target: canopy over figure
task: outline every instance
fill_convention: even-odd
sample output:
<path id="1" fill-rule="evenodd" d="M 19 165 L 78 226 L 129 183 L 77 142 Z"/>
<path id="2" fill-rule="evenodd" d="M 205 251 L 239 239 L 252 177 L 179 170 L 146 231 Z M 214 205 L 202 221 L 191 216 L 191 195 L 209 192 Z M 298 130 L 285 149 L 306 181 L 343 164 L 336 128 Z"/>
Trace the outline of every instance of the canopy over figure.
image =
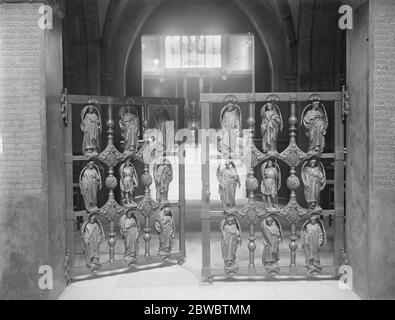
<path id="1" fill-rule="evenodd" d="M 92 160 L 82 170 L 79 177 L 79 181 L 80 191 L 83 196 L 86 211 L 89 212 L 95 211 L 97 209 L 97 196 L 98 190 L 100 190 L 102 186 L 102 183 L 100 171 L 97 165 L 96 166 Z"/>
<path id="2" fill-rule="evenodd" d="M 322 153 L 324 149 L 325 145 L 325 138 L 326 132 L 328 125 L 328 119 L 326 110 L 323 104 L 318 100 L 314 100 L 311 104 L 305 107 L 302 114 L 303 124 L 306 129 L 306 134 L 309 140 L 308 145 L 308 152 L 318 153 Z"/>
<path id="3" fill-rule="evenodd" d="M 242 143 L 238 140 L 242 126 L 242 121 L 241 110 L 239 106 L 233 103 L 229 103 L 221 110 L 220 117 L 221 129 L 219 133 L 218 140 L 218 150 L 223 153 L 227 154 L 237 152 L 235 153 L 240 153 L 242 149 L 238 149 L 239 146 L 238 143 Z"/>
<path id="4" fill-rule="evenodd" d="M 217 177 L 219 184 L 219 190 L 218 190 L 222 202 L 222 206 L 225 212 L 226 212 L 230 209 L 235 207 L 236 188 L 241 186 L 240 180 L 235 164 L 231 161 L 227 160 L 225 163 L 225 167 L 221 170 L 221 165 L 218 166 L 217 171 Z"/>
<path id="5" fill-rule="evenodd" d="M 90 272 L 95 272 L 101 268 L 100 259 L 100 244 L 104 239 L 104 231 L 102 226 L 100 222 L 97 218 L 98 211 L 94 211 L 88 215 L 88 219 L 84 222 L 81 229 L 83 240 L 83 250 L 86 261 L 87 266 Z"/>
<path id="6" fill-rule="evenodd" d="M 236 253 L 239 246 L 241 246 L 241 228 L 239 223 L 236 218 L 233 214 L 227 214 L 223 220 L 221 221 L 220 228 L 222 234 L 221 243 L 222 255 L 225 265 L 225 272 L 237 272 L 236 257 Z"/>
<path id="7" fill-rule="evenodd" d="M 269 101 L 261 108 L 261 117 L 262 121 L 261 125 L 262 141 L 262 148 L 263 152 L 267 153 L 268 152 L 272 154 L 277 154 L 277 141 L 278 135 L 283 129 L 283 121 L 281 113 L 279 108 L 273 101 Z"/>
<path id="8" fill-rule="evenodd" d="M 305 163 L 302 167 L 301 174 L 304 185 L 304 192 L 306 200 L 309 206 L 309 209 L 317 211 L 321 211 L 322 209 L 320 206 L 320 192 L 325 188 L 326 184 L 326 176 L 325 169 L 322 163 L 313 158 Z"/>
<path id="9" fill-rule="evenodd" d="M 155 124 L 155 128 L 161 132 L 162 136 L 162 142 L 165 147 L 166 145 L 166 133 L 167 135 L 166 128 L 166 123 L 171 120 L 167 110 L 163 107 L 161 107 L 157 109 L 156 108 L 154 120 Z"/>
<path id="10" fill-rule="evenodd" d="M 90 157 L 98 154 L 100 147 L 100 136 L 102 128 L 102 124 L 100 114 L 98 110 L 95 106 L 91 105 L 87 105 L 82 109 L 81 114 L 81 123 L 80 127 L 83 132 L 82 153 L 86 156 Z"/>
<path id="11" fill-rule="evenodd" d="M 153 174 L 155 183 L 156 191 L 156 201 L 159 203 L 167 202 L 168 200 L 169 186 L 173 179 L 173 169 L 171 164 L 169 160 L 163 157 L 159 159 L 159 162 L 155 163 L 153 169 Z"/>
<path id="12" fill-rule="evenodd" d="M 278 164 L 271 159 L 262 164 L 261 170 L 262 176 L 261 191 L 264 199 L 268 205 L 269 210 L 278 204 L 278 191 L 281 186 L 281 172 Z"/>
<path id="13" fill-rule="evenodd" d="M 139 249 L 139 243 L 140 227 L 139 222 L 133 210 L 129 208 L 124 215 L 122 215 L 119 221 L 119 225 L 121 234 L 124 240 L 125 249 L 124 256 L 125 260 L 129 265 L 135 262 L 137 258 Z"/>
<path id="14" fill-rule="evenodd" d="M 170 206 L 164 206 L 159 212 L 157 218 L 155 222 L 155 228 L 159 235 L 159 250 L 158 255 L 165 256 L 171 253 L 175 236 L 175 225 L 173 215 Z"/>
<path id="15" fill-rule="evenodd" d="M 305 253 L 305 262 L 307 267 L 313 272 L 320 272 L 322 268 L 320 262 L 320 257 L 319 252 L 321 247 L 326 244 L 326 233 L 323 225 L 321 221 L 318 216 L 314 215 L 310 217 L 310 219 L 305 222 L 302 228 L 301 235 L 302 247 Z"/>
<path id="16" fill-rule="evenodd" d="M 263 243 L 264 247 L 263 250 L 262 261 L 263 265 L 271 269 L 277 269 L 278 265 L 279 258 L 279 245 L 282 240 L 283 236 L 281 225 L 278 220 L 274 217 L 269 217 L 265 219 L 261 222 L 262 236 Z"/>
<path id="17" fill-rule="evenodd" d="M 140 124 L 139 117 L 137 109 L 133 106 L 128 105 L 121 108 L 119 112 L 120 119 L 119 121 L 119 125 L 122 131 L 122 136 L 124 139 L 124 152 L 129 153 L 133 153 L 136 151 L 138 144 L 138 138 L 140 134 Z"/>
<path id="18" fill-rule="evenodd" d="M 138 187 L 139 183 L 138 182 L 138 177 L 135 168 L 131 162 L 130 158 L 127 158 L 124 164 L 121 165 L 119 169 L 120 179 L 121 198 L 124 205 L 130 207 L 137 207 L 137 204 L 133 200 L 134 193 L 134 189 Z"/>

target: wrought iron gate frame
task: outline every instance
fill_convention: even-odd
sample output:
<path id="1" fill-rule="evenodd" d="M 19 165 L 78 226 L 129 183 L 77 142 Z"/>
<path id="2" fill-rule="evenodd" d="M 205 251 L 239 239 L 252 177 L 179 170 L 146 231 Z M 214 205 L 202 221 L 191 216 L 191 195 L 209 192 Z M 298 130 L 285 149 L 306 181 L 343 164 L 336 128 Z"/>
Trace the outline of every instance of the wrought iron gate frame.
<path id="1" fill-rule="evenodd" d="M 65 88 L 61 98 L 61 112 L 65 127 L 65 153 L 66 215 L 66 240 L 65 273 L 66 283 L 69 284 L 74 281 L 103 276 L 102 272 L 115 271 L 117 273 L 125 273 L 139 271 L 143 266 L 157 267 L 175 264 L 173 260 L 182 265 L 186 256 L 185 237 L 185 165 L 182 156 L 183 149 L 175 145 L 175 152 L 166 151 L 152 160 L 162 156 L 178 157 L 179 182 L 179 201 L 168 202 L 172 207 L 177 206 L 179 214 L 179 248 L 165 257 L 156 255 L 151 255 L 150 250 L 151 230 L 150 219 L 160 206 L 150 197 L 150 187 L 152 180 L 149 170 L 149 163 L 143 159 L 143 152 L 148 146 L 148 137 L 144 132 L 149 129 L 148 114 L 150 107 L 167 106 L 177 107 L 178 122 L 183 128 L 184 114 L 184 106 L 168 104 L 176 98 L 156 97 L 124 97 L 88 95 L 75 95 L 69 94 Z M 106 204 L 100 208 L 100 215 L 105 217 L 110 221 L 109 244 L 109 261 L 103 263 L 99 273 L 87 273 L 86 267 L 74 267 L 74 222 L 78 215 L 87 215 L 87 211 L 77 212 L 73 211 L 73 162 L 92 159 L 92 157 L 73 155 L 73 148 L 72 111 L 73 105 L 86 105 L 92 103 L 101 106 L 108 106 L 108 115 L 106 123 L 107 129 L 107 145 L 96 158 L 107 165 L 108 177 L 113 176 L 115 164 L 127 159 L 113 145 L 114 122 L 112 114 L 114 106 L 123 106 L 131 103 L 142 107 L 143 144 L 139 143 L 139 149 L 133 159 L 137 160 L 144 164 L 144 171 L 141 179 L 145 188 L 144 196 L 138 204 L 137 210 L 144 218 L 143 238 L 145 243 L 145 249 L 144 256 L 138 256 L 136 263 L 129 268 L 124 260 L 114 260 L 115 238 L 115 218 L 124 212 L 124 208 L 116 202 L 113 193 L 113 188 L 106 183 L 109 193 Z"/>
<path id="2" fill-rule="evenodd" d="M 242 93 L 200 93 L 200 100 L 202 123 L 202 129 L 210 129 L 210 105 L 216 103 L 225 105 L 231 97 L 233 103 L 248 103 L 249 109 L 248 123 L 250 138 L 252 142 L 251 153 L 251 162 L 247 167 L 246 187 L 248 194 L 248 202 L 246 206 L 237 210 L 236 216 L 247 221 L 249 228 L 249 241 L 247 246 L 249 250 L 249 267 L 239 267 L 237 271 L 232 273 L 227 273 L 224 268 L 212 267 L 210 255 L 211 251 L 210 246 L 211 222 L 213 217 L 225 217 L 223 212 L 214 211 L 210 210 L 210 170 L 209 137 L 202 138 L 202 146 L 205 157 L 202 161 L 202 193 L 201 210 L 202 232 L 202 280 L 211 283 L 217 278 L 230 278 L 237 281 L 239 276 L 250 278 L 258 278 L 262 280 L 297 279 L 326 279 L 340 276 L 340 266 L 347 263 L 344 245 L 345 208 L 344 203 L 345 175 L 344 120 L 348 112 L 348 96 L 344 85 L 341 92 L 296 92 Z M 303 152 L 296 143 L 297 122 L 296 111 L 296 103 L 311 101 L 314 97 L 322 101 L 332 101 L 334 110 L 334 133 L 335 137 L 334 152 L 318 154 L 320 159 L 334 159 L 334 171 L 335 197 L 334 210 L 323 210 L 320 214 L 324 216 L 333 215 L 335 219 L 334 228 L 334 261 L 333 266 L 324 266 L 319 274 L 309 272 L 306 266 L 296 266 L 297 237 L 296 226 L 310 216 L 313 212 L 300 206 L 296 199 L 296 191 L 300 184 L 299 178 L 297 178 L 295 168 L 312 157 L 317 156 Z M 289 146 L 282 152 L 274 155 L 263 153 L 256 148 L 254 143 L 255 119 L 255 103 L 260 102 L 266 102 L 273 98 L 277 98 L 276 102 L 289 102 L 290 106 L 289 128 L 290 134 Z M 278 272 L 273 274 L 264 266 L 256 267 L 254 262 L 256 245 L 255 226 L 261 219 L 273 214 L 277 217 L 291 224 L 290 249 L 290 267 L 281 266 Z M 254 175 L 254 168 L 260 163 L 271 158 L 280 159 L 290 167 L 290 174 L 287 181 L 287 186 L 291 193 L 288 204 L 276 212 L 269 212 L 257 205 L 254 194 L 259 184 L 257 179 Z M 213 158 L 218 159 L 217 155 Z"/>

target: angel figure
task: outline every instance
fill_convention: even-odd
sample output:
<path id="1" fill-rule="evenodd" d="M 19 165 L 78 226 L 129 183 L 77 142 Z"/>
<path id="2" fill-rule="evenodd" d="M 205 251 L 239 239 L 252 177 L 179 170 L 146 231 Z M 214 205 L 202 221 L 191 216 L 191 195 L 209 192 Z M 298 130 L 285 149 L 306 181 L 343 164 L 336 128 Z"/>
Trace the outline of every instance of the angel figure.
<path id="1" fill-rule="evenodd" d="M 268 208 L 271 209 L 278 203 L 278 191 L 281 186 L 281 172 L 279 167 L 277 163 L 272 160 L 269 160 L 263 164 L 261 168 L 262 177 L 261 190 L 264 199 L 268 204 Z"/>
<path id="2" fill-rule="evenodd" d="M 310 161 L 305 162 L 302 168 L 301 172 L 302 180 L 304 184 L 304 192 L 306 200 L 311 210 L 320 211 L 321 209 L 320 204 L 320 192 L 325 188 L 326 184 L 326 176 L 325 169 L 322 163 L 315 159 L 311 159 Z"/>
<path id="3" fill-rule="evenodd" d="M 219 131 L 218 142 L 218 150 L 221 152 L 233 152 L 235 151 L 242 125 L 242 121 L 241 110 L 239 106 L 232 103 L 228 103 L 221 111 L 220 116 L 221 130 Z"/>
<path id="4" fill-rule="evenodd" d="M 159 161 L 159 163 L 155 163 L 153 169 L 153 174 L 155 183 L 156 191 L 156 201 L 159 203 L 166 202 L 168 199 L 169 186 L 173 178 L 173 171 L 172 166 L 169 160 L 163 157 Z"/>
<path id="5" fill-rule="evenodd" d="M 278 267 L 279 255 L 279 246 L 282 240 L 283 236 L 281 225 L 277 219 L 269 216 L 269 217 L 265 219 L 261 222 L 261 226 L 263 239 L 264 250 L 263 248 L 262 262 L 264 266 L 271 267 Z"/>
<path id="6" fill-rule="evenodd" d="M 217 171 L 217 178 L 219 182 L 219 190 L 218 190 L 222 202 L 222 206 L 225 212 L 230 209 L 235 207 L 235 198 L 237 185 L 240 189 L 241 185 L 240 180 L 235 164 L 231 161 L 227 160 L 225 163 L 225 167 L 221 171 L 220 167 L 222 166 L 218 166 Z"/>
<path id="7" fill-rule="evenodd" d="M 326 244 L 326 233 L 323 225 L 321 221 L 318 216 L 314 215 L 310 217 L 310 219 L 305 222 L 302 228 L 301 235 L 302 247 L 305 253 L 305 261 L 306 265 L 309 269 L 313 271 L 318 272 L 322 269 L 320 262 L 320 258 L 319 253 L 321 247 Z"/>
<path id="8" fill-rule="evenodd" d="M 272 102 L 274 101 L 269 101 L 261 108 L 261 117 L 262 121 L 261 125 L 262 141 L 262 146 L 263 152 L 277 153 L 277 139 L 278 135 L 283 129 L 283 121 L 281 113 L 279 107 Z"/>
<path id="9" fill-rule="evenodd" d="M 138 187 L 139 183 L 137 174 L 135 168 L 131 162 L 130 158 L 127 158 L 124 164 L 121 165 L 119 169 L 120 179 L 120 185 L 122 202 L 126 206 L 132 207 L 136 207 L 137 205 L 133 200 L 134 189 Z"/>
<path id="10" fill-rule="evenodd" d="M 175 236 L 175 225 L 172 212 L 170 206 L 164 206 L 160 212 L 159 211 L 158 217 L 155 222 L 155 228 L 159 235 L 159 250 L 158 255 L 164 256 L 171 253 Z"/>
<path id="11" fill-rule="evenodd" d="M 79 177 L 79 181 L 80 191 L 83 196 L 84 200 L 85 208 L 88 212 L 94 211 L 97 207 L 97 196 L 98 190 L 100 190 L 102 186 L 102 181 L 100 171 L 97 165 L 96 166 L 92 160 L 82 170 Z"/>
<path id="12" fill-rule="evenodd" d="M 137 109 L 132 106 L 125 106 L 120 109 L 119 114 L 120 118 L 119 125 L 122 131 L 122 136 L 124 139 L 124 152 L 135 152 L 138 145 L 138 138 L 140 134 L 140 123 Z"/>
<path id="13" fill-rule="evenodd" d="M 82 233 L 83 241 L 83 250 L 85 257 L 87 266 L 91 272 L 93 272 L 101 268 L 100 259 L 100 244 L 104 239 L 104 231 L 102 226 L 100 222 L 97 218 L 97 210 L 88 214 L 88 219 L 84 222 L 81 229 Z"/>
<path id="14" fill-rule="evenodd" d="M 308 152 L 320 153 L 324 150 L 325 144 L 325 138 L 326 132 L 328 125 L 328 119 L 326 110 L 323 104 L 318 100 L 314 100 L 311 104 L 305 107 L 302 114 L 303 124 L 306 129 L 306 134 L 309 140 L 308 145 Z"/>
<path id="15" fill-rule="evenodd" d="M 225 271 L 236 271 L 237 267 L 235 263 L 236 259 L 236 253 L 239 246 L 241 246 L 242 241 L 241 240 L 241 228 L 239 223 L 236 218 L 233 214 L 227 214 L 223 220 L 221 221 L 220 228 L 222 234 L 221 243 L 222 255 L 225 265 Z"/>
<path id="16" fill-rule="evenodd" d="M 154 118 L 155 128 L 161 132 L 162 136 L 162 141 L 163 145 L 166 145 L 166 122 L 170 121 L 170 117 L 166 109 L 162 107 L 157 109 L 156 109 Z"/>
<path id="17" fill-rule="evenodd" d="M 134 213 L 132 209 L 128 208 L 126 212 L 119 220 L 120 232 L 124 240 L 125 250 L 124 256 L 125 260 L 129 265 L 136 261 L 139 249 L 139 241 L 140 227 L 139 222 Z"/>
<path id="18" fill-rule="evenodd" d="M 83 108 L 81 112 L 81 123 L 80 127 L 84 134 L 83 138 L 82 149 L 82 153 L 86 156 L 93 156 L 98 154 L 100 147 L 100 136 L 102 128 L 102 124 L 100 114 L 97 108 L 92 105 L 88 105 Z"/>

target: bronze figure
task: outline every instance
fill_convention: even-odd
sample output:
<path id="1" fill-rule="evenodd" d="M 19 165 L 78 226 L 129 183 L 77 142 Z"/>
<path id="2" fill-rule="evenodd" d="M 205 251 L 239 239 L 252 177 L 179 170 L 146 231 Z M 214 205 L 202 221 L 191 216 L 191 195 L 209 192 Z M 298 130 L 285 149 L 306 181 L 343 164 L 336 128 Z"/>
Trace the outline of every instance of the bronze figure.
<path id="1" fill-rule="evenodd" d="M 306 129 L 306 134 L 309 140 L 308 143 L 308 152 L 320 153 L 324 150 L 325 144 L 325 138 L 326 132 L 328 125 L 328 119 L 325 107 L 319 100 L 314 100 L 311 104 L 305 107 L 302 114 L 303 124 Z"/>
<path id="2" fill-rule="evenodd" d="M 227 160 L 225 163 L 225 167 L 221 171 L 221 166 L 218 166 L 217 171 L 217 178 L 219 182 L 219 190 L 218 190 L 222 202 L 222 206 L 225 212 L 230 209 L 235 207 L 235 202 L 236 188 L 241 186 L 239 176 L 235 164 L 231 161 Z"/>
<path id="3" fill-rule="evenodd" d="M 283 129 L 283 121 L 281 113 L 279 107 L 271 101 L 269 101 L 261 108 L 261 117 L 262 121 L 261 125 L 262 141 L 262 149 L 265 153 L 269 152 L 273 154 L 277 153 L 277 141 L 278 135 Z"/>
<path id="4" fill-rule="evenodd" d="M 137 174 L 135 168 L 131 162 L 130 158 L 127 158 L 125 162 L 119 167 L 120 181 L 121 197 L 124 205 L 130 207 L 136 207 L 137 205 L 133 200 L 134 189 L 138 187 L 139 183 Z"/>
<path id="5" fill-rule="evenodd" d="M 242 116 L 240 107 L 237 105 L 232 103 L 228 103 L 221 111 L 220 116 L 221 130 L 219 131 L 218 142 L 218 148 L 220 152 L 224 152 L 226 153 L 235 151 L 237 147 L 238 139 L 242 126 Z"/>
<path id="6" fill-rule="evenodd" d="M 277 219 L 269 216 L 269 217 L 265 219 L 261 222 L 261 226 L 263 239 L 264 250 L 263 248 L 262 262 L 264 266 L 271 268 L 275 268 L 278 266 L 278 262 L 280 258 L 279 255 L 279 246 L 283 236 L 282 233 L 281 225 Z"/>
<path id="7" fill-rule="evenodd" d="M 154 122 L 155 124 L 155 128 L 161 132 L 162 136 L 162 141 L 163 145 L 166 145 L 166 122 L 170 121 L 170 117 L 167 111 L 164 107 L 159 107 L 155 112 Z"/>
<path id="8" fill-rule="evenodd" d="M 120 218 L 119 223 L 120 231 L 122 236 L 124 240 L 125 250 L 124 256 L 125 260 L 129 265 L 135 262 L 137 258 L 139 249 L 139 241 L 140 227 L 139 222 L 134 213 L 132 209 L 129 208 L 124 215 Z"/>
<path id="9" fill-rule="evenodd" d="M 87 165 L 81 172 L 79 177 L 79 181 L 80 191 L 83 196 L 85 205 L 85 209 L 89 212 L 93 211 L 97 209 L 97 196 L 98 190 L 100 190 L 102 186 L 102 183 L 100 171 L 97 165 L 96 166 L 92 160 Z"/>
<path id="10" fill-rule="evenodd" d="M 128 153 L 129 152 L 133 153 L 136 151 L 138 144 L 138 138 L 140 134 L 140 124 L 138 112 L 136 108 L 132 106 L 125 106 L 120 109 L 119 114 L 120 118 L 119 125 L 122 131 L 122 136 L 124 139 L 124 152 Z"/>
<path id="11" fill-rule="evenodd" d="M 100 244 L 104 239 L 104 231 L 102 226 L 100 222 L 97 218 L 98 211 L 94 211 L 88 215 L 88 219 L 84 222 L 81 229 L 82 233 L 83 241 L 83 250 L 85 257 L 87 266 L 91 272 L 97 271 L 101 268 L 100 259 Z"/>
<path id="12" fill-rule="evenodd" d="M 88 105 L 83 108 L 81 112 L 81 123 L 80 127 L 84 134 L 83 139 L 82 149 L 82 153 L 86 156 L 90 157 L 98 154 L 100 147 L 100 137 L 102 126 L 100 114 L 97 108 L 92 105 Z"/>
<path id="13" fill-rule="evenodd" d="M 320 262 L 320 257 L 319 253 L 320 249 L 326 242 L 326 235 L 324 227 L 321 221 L 318 216 L 314 215 L 310 217 L 310 219 L 305 222 L 302 228 L 301 235 L 302 246 L 304 250 L 305 254 L 305 261 L 306 265 L 311 271 L 316 272 L 320 272 L 322 268 Z"/>
<path id="14" fill-rule="evenodd" d="M 320 206 L 320 192 L 325 188 L 326 184 L 326 178 L 325 169 L 320 161 L 314 158 L 304 163 L 302 167 L 301 174 L 304 185 L 304 192 L 306 200 L 309 206 L 309 209 L 313 210 L 318 211 L 322 210 Z"/>
<path id="15" fill-rule="evenodd" d="M 171 253 L 175 236 L 175 225 L 172 212 L 170 206 L 164 206 L 160 211 L 157 218 L 155 222 L 155 228 L 159 235 L 159 250 L 158 254 L 162 256 L 167 255 Z"/>
<path id="16" fill-rule="evenodd" d="M 222 235 L 221 241 L 222 255 L 225 265 L 225 270 L 228 272 L 237 271 L 236 260 L 236 253 L 239 246 L 241 246 L 241 228 L 239 223 L 236 218 L 233 214 L 227 214 L 223 220 L 221 221 L 220 228 Z"/>
<path id="17" fill-rule="evenodd" d="M 159 162 L 155 163 L 153 169 L 153 174 L 155 183 L 156 191 L 156 202 L 161 203 L 168 201 L 168 197 L 169 187 L 170 184 L 173 179 L 173 171 L 172 166 L 169 160 L 163 157 L 163 158 L 159 159 Z"/>
<path id="18" fill-rule="evenodd" d="M 268 203 L 268 208 L 272 210 L 273 206 L 278 204 L 278 191 L 281 186 L 281 172 L 279 167 L 277 163 L 270 159 L 262 165 L 261 170 L 262 176 L 261 191 L 265 201 Z"/>

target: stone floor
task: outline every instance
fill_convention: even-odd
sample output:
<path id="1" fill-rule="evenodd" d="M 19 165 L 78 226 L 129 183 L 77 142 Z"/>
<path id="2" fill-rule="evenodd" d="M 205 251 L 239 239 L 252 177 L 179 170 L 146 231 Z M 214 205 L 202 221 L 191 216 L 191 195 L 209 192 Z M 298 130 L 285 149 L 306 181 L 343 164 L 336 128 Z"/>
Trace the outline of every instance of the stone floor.
<path id="1" fill-rule="evenodd" d="M 60 298 L 64 300 L 75 299 L 126 299 L 131 300 L 142 299 L 155 300 L 164 299 L 168 300 L 179 299 L 203 300 L 208 299 L 225 299 L 229 300 L 260 299 L 276 300 L 289 299 L 360 299 L 353 291 L 340 289 L 337 282 L 333 280 L 313 281 L 278 281 L 274 282 L 262 281 L 244 281 L 230 282 L 216 281 L 212 284 L 202 283 L 200 278 L 201 266 L 201 234 L 197 233 L 188 233 L 187 242 L 187 257 L 185 263 L 181 266 L 177 265 L 141 271 L 133 273 L 115 275 L 89 280 L 74 282 L 64 291 Z M 215 250 L 218 241 L 214 241 L 212 258 L 214 266 L 220 262 L 219 244 Z M 239 265 L 243 265 L 248 261 L 247 256 L 244 252 L 240 252 Z M 286 265 L 287 251 L 285 244 L 281 249 Z M 260 257 L 256 257 L 256 262 L 258 265 Z"/>

